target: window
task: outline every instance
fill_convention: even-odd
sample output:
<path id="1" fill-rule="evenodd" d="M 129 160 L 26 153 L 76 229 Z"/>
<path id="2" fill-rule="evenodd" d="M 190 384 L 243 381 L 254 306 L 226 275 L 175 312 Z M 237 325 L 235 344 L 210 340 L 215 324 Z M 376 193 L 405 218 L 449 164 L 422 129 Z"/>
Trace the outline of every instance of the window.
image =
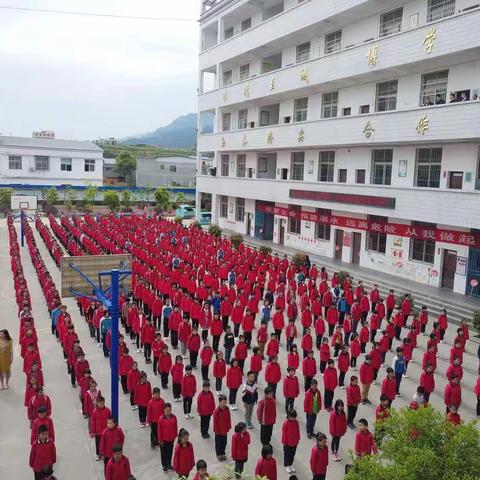
<path id="1" fill-rule="evenodd" d="M 243 109 L 238 111 L 238 129 L 246 129 L 248 124 L 248 111 L 247 109 Z"/>
<path id="2" fill-rule="evenodd" d="M 413 236 L 410 243 L 410 259 L 430 264 L 434 264 L 435 252 L 435 236 L 436 224 L 417 222 L 412 222 L 411 229 Z"/>
<path id="3" fill-rule="evenodd" d="M 376 87 L 376 111 L 379 112 L 395 110 L 396 108 L 397 93 L 398 87 L 398 80 L 394 80 L 385 82 L 378 83 Z"/>
<path id="4" fill-rule="evenodd" d="M 329 223 L 328 224 L 329 219 L 327 217 L 325 223 L 315 223 L 315 238 L 329 241 L 331 233 L 331 227 Z M 316 211 L 317 215 L 331 216 L 331 210 L 327 209 L 317 208 Z"/>
<path id="5" fill-rule="evenodd" d="M 398 9 L 388 12 L 380 16 L 380 27 L 379 36 L 381 37 L 389 35 L 400 32 L 401 28 L 403 12 L 403 8 L 398 8 Z"/>
<path id="6" fill-rule="evenodd" d="M 430 22 L 434 21 L 453 15 L 455 12 L 455 0 L 428 0 L 427 17 L 427 21 Z"/>
<path id="7" fill-rule="evenodd" d="M 229 176 L 229 155 L 221 155 L 221 176 Z"/>
<path id="8" fill-rule="evenodd" d="M 299 122 L 306 121 L 307 119 L 308 101 L 308 97 L 297 99 L 294 102 L 294 122 Z"/>
<path id="9" fill-rule="evenodd" d="M 370 105 L 361 105 L 359 111 L 360 114 L 368 114 L 370 110 Z"/>
<path id="10" fill-rule="evenodd" d="M 372 172 L 371 183 L 377 185 L 390 185 L 391 183 L 392 164 L 393 154 L 393 150 L 389 149 L 383 150 L 373 150 L 372 155 Z"/>
<path id="11" fill-rule="evenodd" d="M 238 221 L 244 221 L 245 211 L 245 199 L 243 198 L 236 198 L 236 203 L 235 220 Z"/>
<path id="12" fill-rule="evenodd" d="M 386 240 L 387 236 L 385 233 L 378 231 L 372 231 L 367 233 L 367 250 L 376 252 L 384 254 L 386 253 Z M 369 215 L 368 218 L 370 225 L 382 225 L 388 223 L 388 218 L 383 216 Z M 382 230 L 379 227 L 378 230 Z"/>
<path id="13" fill-rule="evenodd" d="M 324 151 L 320 153 L 319 158 L 319 162 L 318 181 L 323 182 L 333 182 L 334 174 L 335 155 L 335 151 Z"/>
<path id="14" fill-rule="evenodd" d="M 220 217 L 225 218 L 227 218 L 228 214 L 228 197 L 226 196 L 220 196 Z"/>
<path id="15" fill-rule="evenodd" d="M 251 28 L 251 17 L 244 19 L 241 23 L 241 30 L 242 32 L 246 30 Z"/>
<path id="16" fill-rule="evenodd" d="M 441 165 L 442 157 L 442 148 L 421 148 L 416 150 L 416 179 L 415 186 L 420 187 L 435 188 L 439 188 L 440 184 Z"/>
<path id="17" fill-rule="evenodd" d="M 356 172 L 356 183 L 359 184 L 365 184 L 366 172 L 366 170 L 364 169 L 357 169 Z"/>
<path id="18" fill-rule="evenodd" d="M 223 71 L 223 86 L 226 86 L 232 84 L 232 80 L 233 76 L 232 71 L 233 70 Z"/>
<path id="19" fill-rule="evenodd" d="M 339 30 L 332 33 L 325 35 L 325 54 L 336 52 L 341 50 L 342 30 Z"/>
<path id="20" fill-rule="evenodd" d="M 169 168 L 170 172 L 176 172 L 176 167 L 175 165 L 171 165 Z"/>
<path id="21" fill-rule="evenodd" d="M 337 116 L 338 98 L 338 92 L 332 92 L 328 93 L 322 94 L 322 118 L 331 118 Z"/>
<path id="22" fill-rule="evenodd" d="M 236 176 L 239 177 L 245 177 L 246 173 L 246 155 L 242 154 L 241 155 L 237 155 L 236 172 Z"/>
<path id="23" fill-rule="evenodd" d="M 227 113 L 223 113 L 222 116 L 222 131 L 230 131 L 231 125 L 231 113 L 229 112 Z"/>
<path id="24" fill-rule="evenodd" d="M 304 172 L 305 152 L 293 152 L 291 159 L 290 180 L 297 180 L 304 181 Z"/>
<path id="25" fill-rule="evenodd" d="M 22 170 L 22 158 L 21 156 L 11 155 L 13 156 L 9 156 L 9 170 Z"/>
<path id="26" fill-rule="evenodd" d="M 234 31 L 233 27 L 230 27 L 224 30 L 224 39 L 226 40 L 232 37 L 233 37 Z"/>
<path id="27" fill-rule="evenodd" d="M 95 170 L 95 166 L 96 160 L 94 159 L 85 159 L 84 164 L 84 171 L 87 172 L 94 172 Z"/>
<path id="28" fill-rule="evenodd" d="M 72 159 L 70 158 L 62 158 L 61 161 L 61 171 L 71 172 L 72 170 Z"/>
<path id="29" fill-rule="evenodd" d="M 47 156 L 35 156 L 35 170 L 40 171 L 48 171 L 49 169 L 49 157 Z"/>
<path id="30" fill-rule="evenodd" d="M 300 234 L 301 232 L 301 220 L 295 216 L 291 216 L 290 218 L 289 216 L 288 227 L 288 232 L 292 234 Z M 289 209 L 299 213 L 299 215 L 301 211 L 301 207 L 296 205 L 289 205 Z"/>
<path id="31" fill-rule="evenodd" d="M 163 170 L 165 169 L 165 165 L 164 164 L 160 164 L 160 169 Z"/>
<path id="32" fill-rule="evenodd" d="M 303 61 L 308 61 L 310 57 L 310 42 L 307 42 L 296 46 L 296 63 L 305 62 Z"/>
<path id="33" fill-rule="evenodd" d="M 240 75 L 239 77 L 240 81 L 247 80 L 249 77 L 249 64 L 245 64 L 245 65 L 240 66 Z"/>
<path id="34" fill-rule="evenodd" d="M 338 172 L 338 183 L 346 183 L 347 181 L 347 169 L 339 169 Z"/>
<path id="35" fill-rule="evenodd" d="M 351 114 L 351 107 L 345 107 L 347 108 L 343 108 L 342 113 L 343 116 L 350 116 Z"/>
<path id="36" fill-rule="evenodd" d="M 446 104 L 446 99 L 448 78 L 449 70 L 444 70 L 422 75 L 421 83 L 420 102 L 420 106 L 428 106 L 438 104 Z"/>

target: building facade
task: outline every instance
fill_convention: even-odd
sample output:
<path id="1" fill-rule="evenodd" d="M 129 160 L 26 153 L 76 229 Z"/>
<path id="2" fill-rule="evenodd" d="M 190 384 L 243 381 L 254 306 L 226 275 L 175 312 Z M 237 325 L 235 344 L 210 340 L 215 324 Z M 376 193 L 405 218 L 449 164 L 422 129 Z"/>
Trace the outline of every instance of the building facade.
<path id="1" fill-rule="evenodd" d="M 200 22 L 201 48 L 199 59 L 199 116 L 197 202 L 211 194 L 213 223 L 242 234 L 265 238 L 277 243 L 466 294 L 480 295 L 480 28 L 480 5 L 474 0 L 267 0 L 255 3 L 243 0 L 207 0 L 203 2 Z"/>
<path id="2" fill-rule="evenodd" d="M 30 138 L 26 137 L 0 136 L 0 185 L 62 185 L 83 186 L 91 184 L 99 186 L 103 185 L 103 150 L 93 143 L 86 141 L 77 141 L 56 139 L 46 135 Z"/>
<path id="3" fill-rule="evenodd" d="M 137 159 L 136 179 L 136 185 L 140 187 L 184 186 L 190 187 L 195 185 L 196 165 L 195 158 L 191 157 L 173 156 L 168 157 L 148 158 L 141 158 Z"/>

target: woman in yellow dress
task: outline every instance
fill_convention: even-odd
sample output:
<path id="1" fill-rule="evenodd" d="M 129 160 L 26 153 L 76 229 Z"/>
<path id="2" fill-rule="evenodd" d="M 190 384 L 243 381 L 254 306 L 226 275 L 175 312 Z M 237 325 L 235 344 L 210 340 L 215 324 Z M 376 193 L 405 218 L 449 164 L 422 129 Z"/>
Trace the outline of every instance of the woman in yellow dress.
<path id="1" fill-rule="evenodd" d="M 13 359 L 13 353 L 12 340 L 9 334 L 8 330 L 4 329 L 0 331 L 0 390 L 7 389 L 9 388 L 9 381 L 11 373 L 11 366 Z"/>

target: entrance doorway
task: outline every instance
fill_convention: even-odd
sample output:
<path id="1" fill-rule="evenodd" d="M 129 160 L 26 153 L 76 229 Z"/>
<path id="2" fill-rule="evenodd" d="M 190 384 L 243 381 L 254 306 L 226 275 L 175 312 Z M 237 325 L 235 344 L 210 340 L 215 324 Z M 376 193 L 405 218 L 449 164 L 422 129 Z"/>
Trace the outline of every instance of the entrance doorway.
<path id="1" fill-rule="evenodd" d="M 247 229 L 246 234 L 250 236 L 251 234 L 252 219 L 253 215 L 252 213 L 248 213 L 247 216 Z"/>
<path id="2" fill-rule="evenodd" d="M 279 243 L 280 245 L 284 245 L 285 231 L 285 220 L 280 219 L 279 222 Z"/>
<path id="3" fill-rule="evenodd" d="M 457 259 L 457 255 L 456 251 L 448 250 L 445 249 L 443 258 L 442 281 L 442 286 L 449 289 L 453 289 L 456 267 Z"/>
<path id="4" fill-rule="evenodd" d="M 352 264 L 357 264 L 357 266 L 360 262 L 361 240 L 361 233 L 355 232 L 353 233 L 352 246 Z"/>
<path id="5" fill-rule="evenodd" d="M 466 293 L 471 296 L 478 297 L 480 298 L 480 249 L 470 248 L 468 266 Z M 476 286 L 472 286 L 471 281 L 473 280 Z"/>
<path id="6" fill-rule="evenodd" d="M 343 245 L 344 235 L 344 231 L 339 229 L 338 228 L 335 232 L 335 260 L 341 260 L 342 258 Z"/>

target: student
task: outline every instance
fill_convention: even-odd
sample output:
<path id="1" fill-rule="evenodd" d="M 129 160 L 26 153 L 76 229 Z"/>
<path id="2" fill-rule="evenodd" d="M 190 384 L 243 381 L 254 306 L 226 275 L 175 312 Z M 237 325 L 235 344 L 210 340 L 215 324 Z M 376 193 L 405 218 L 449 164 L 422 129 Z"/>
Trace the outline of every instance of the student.
<path id="1" fill-rule="evenodd" d="M 392 367 L 394 371 L 395 375 L 396 383 L 396 396 L 401 398 L 400 390 L 400 386 L 403 376 L 406 372 L 406 368 L 405 359 L 403 354 L 403 350 L 400 346 L 396 350 L 397 354 L 394 358 L 392 363 Z"/>
<path id="2" fill-rule="evenodd" d="M 287 374 L 283 381 L 283 393 L 285 400 L 285 409 L 286 415 L 292 409 L 294 409 L 294 405 L 295 399 L 299 396 L 300 392 L 299 387 L 299 383 L 298 379 L 295 374 L 295 369 L 292 367 L 287 367 Z"/>
<path id="3" fill-rule="evenodd" d="M 210 477 L 207 470 L 207 463 L 202 459 L 201 459 L 196 462 L 196 468 L 197 472 L 193 478 L 193 480 L 208 480 Z"/>
<path id="4" fill-rule="evenodd" d="M 273 431 L 273 427 L 276 422 L 276 404 L 272 389 L 268 386 L 264 391 L 264 398 L 258 403 L 257 412 L 257 419 L 261 427 L 260 436 L 262 445 L 270 444 Z"/>
<path id="5" fill-rule="evenodd" d="M 323 374 L 327 364 L 327 362 L 331 355 L 330 348 L 327 337 L 322 338 L 322 343 L 320 347 L 320 372 Z"/>
<path id="6" fill-rule="evenodd" d="M 168 351 L 168 347 L 165 345 L 162 349 L 159 359 L 158 371 L 159 371 L 161 379 L 161 385 L 162 389 L 168 389 L 168 381 L 169 375 L 172 365 L 172 361 L 170 353 Z"/>
<path id="7" fill-rule="evenodd" d="M 152 345 L 155 339 L 155 326 L 151 324 L 151 320 L 147 317 L 145 324 L 141 329 L 141 337 L 144 348 L 144 352 L 145 362 L 148 364 L 152 363 L 151 357 L 152 351 Z"/>
<path id="8" fill-rule="evenodd" d="M 277 386 L 280 381 L 281 377 L 281 373 L 280 366 L 278 362 L 278 358 L 275 354 L 274 356 L 270 357 L 266 367 L 265 374 L 265 380 L 268 386 L 272 390 L 274 398 L 276 396 L 276 392 Z"/>
<path id="9" fill-rule="evenodd" d="M 225 461 L 227 458 L 225 454 L 227 442 L 228 434 L 231 428 L 231 417 L 230 412 L 227 406 L 227 397 L 224 395 L 220 395 L 218 399 L 219 403 L 213 414 L 213 429 L 215 436 L 215 449 L 218 461 Z"/>
<path id="10" fill-rule="evenodd" d="M 48 428 L 45 424 L 38 427 L 38 435 L 36 440 L 31 446 L 29 464 L 33 471 L 35 480 L 40 480 L 44 478 L 43 469 L 46 466 L 52 467 L 56 462 L 56 452 L 55 443 L 48 437 Z"/>
<path id="11" fill-rule="evenodd" d="M 48 438 L 53 442 L 55 442 L 54 424 L 51 418 L 47 416 L 47 412 L 46 407 L 42 406 L 38 410 L 38 417 L 34 421 L 31 426 L 31 440 L 30 442 L 32 446 L 38 438 L 38 431 L 39 427 L 43 425 L 47 426 L 48 432 Z"/>
<path id="12" fill-rule="evenodd" d="M 418 407 L 426 405 L 425 395 L 425 391 L 424 387 L 420 385 L 421 386 L 418 386 L 410 404 L 410 408 L 416 408 L 414 407 L 415 405 L 418 410 Z"/>
<path id="13" fill-rule="evenodd" d="M 223 379 L 226 375 L 226 363 L 223 357 L 223 353 L 219 351 L 216 354 L 216 358 L 213 365 L 213 375 L 215 379 L 215 389 L 218 396 L 222 393 L 222 387 Z"/>
<path id="14" fill-rule="evenodd" d="M 135 402 L 135 393 L 139 383 L 141 379 L 141 373 L 138 369 L 138 365 L 137 362 L 133 362 L 132 367 L 128 374 L 127 379 L 127 387 L 130 393 L 130 400 L 131 410 L 136 410 L 138 407 Z"/>
<path id="15" fill-rule="evenodd" d="M 259 328 L 257 332 L 257 343 L 262 359 L 264 359 L 265 346 L 266 346 L 268 339 L 268 324 L 266 321 L 262 320 Z"/>
<path id="16" fill-rule="evenodd" d="M 287 365 L 295 370 L 299 368 L 300 361 L 300 357 L 298 353 L 298 348 L 296 344 L 292 344 L 289 350 L 289 352 L 287 356 Z"/>
<path id="17" fill-rule="evenodd" d="M 340 399 L 336 399 L 334 410 L 331 411 L 329 421 L 329 432 L 332 437 L 331 446 L 333 460 L 337 462 L 342 460 L 338 454 L 340 442 L 341 437 L 344 436 L 347 430 L 347 418 L 345 414 L 343 401 Z"/>
<path id="18" fill-rule="evenodd" d="M 177 418 L 172 412 L 172 407 L 170 403 L 165 403 L 163 413 L 163 415 L 159 418 L 158 423 L 157 436 L 160 447 L 162 467 L 165 474 L 170 470 L 173 470 L 172 463 L 172 458 L 174 441 L 177 437 L 178 431 Z"/>
<path id="19" fill-rule="evenodd" d="M 245 413 L 245 421 L 247 428 L 252 429 L 253 427 L 252 422 L 252 418 L 254 407 L 258 400 L 258 396 L 256 378 L 256 373 L 253 371 L 249 371 L 247 374 L 247 378 L 245 383 L 243 386 L 242 400 L 244 405 Z"/>
<path id="20" fill-rule="evenodd" d="M 231 326 L 227 325 L 224 336 L 224 342 L 225 362 L 230 363 L 232 351 L 233 351 L 235 344 L 235 336 L 233 332 L 232 334 Z M 218 354 L 220 352 L 217 352 L 217 356 Z"/>
<path id="21" fill-rule="evenodd" d="M 147 411 L 146 422 L 150 425 L 151 431 L 150 433 L 151 447 L 154 450 L 159 443 L 158 440 L 158 423 L 159 419 L 163 413 L 164 409 L 165 402 L 160 396 L 160 390 L 158 387 L 154 387 L 152 391 L 152 397 L 149 402 L 147 407 Z"/>
<path id="22" fill-rule="evenodd" d="M 325 480 L 327 471 L 328 463 L 328 453 L 327 438 L 325 434 L 319 432 L 316 436 L 316 444 L 312 447 L 310 457 L 310 468 L 313 476 L 313 480 Z"/>
<path id="23" fill-rule="evenodd" d="M 304 377 L 304 388 L 306 392 L 310 388 L 311 382 L 317 373 L 317 368 L 316 361 L 314 357 L 314 353 L 313 350 L 310 350 L 307 355 L 304 359 L 302 363 L 302 373 Z"/>
<path id="24" fill-rule="evenodd" d="M 237 361 L 243 375 L 243 372 L 245 361 L 248 355 L 248 346 L 246 342 L 245 343 L 245 339 L 244 335 L 239 335 L 239 339 L 234 351 L 234 357 Z"/>
<path id="25" fill-rule="evenodd" d="M 306 415 L 306 430 L 307 436 L 310 440 L 314 434 L 314 430 L 317 416 L 321 409 L 321 395 L 318 389 L 318 383 L 315 379 L 312 380 L 310 389 L 305 393 L 304 404 L 304 411 Z"/>
<path id="26" fill-rule="evenodd" d="M 287 417 L 282 426 L 282 435 L 281 439 L 283 447 L 284 459 L 284 466 L 288 474 L 293 473 L 296 471 L 293 465 L 297 447 L 300 441 L 300 430 L 299 423 L 297 419 L 297 413 L 293 408 L 287 412 Z"/>
<path id="27" fill-rule="evenodd" d="M 202 438 L 206 439 L 210 438 L 209 431 L 210 420 L 213 413 L 215 409 L 215 401 L 213 393 L 210 390 L 210 381 L 204 381 L 202 391 L 198 393 L 197 400 L 197 411 L 200 417 L 200 429 Z"/>
<path id="28" fill-rule="evenodd" d="M 210 346 L 208 340 L 203 342 L 203 347 L 200 353 L 201 367 L 202 381 L 209 381 L 209 367 L 213 357 L 214 353 L 213 349 Z M 194 358 L 195 364 L 191 364 L 194 369 L 196 368 L 196 358 Z M 193 334 L 192 332 L 192 336 L 189 338 L 192 338 Z M 190 350 L 190 356 L 192 353 Z M 201 338 L 197 335 L 199 339 Z"/>
<path id="29" fill-rule="evenodd" d="M 369 355 L 367 355 L 364 362 L 361 366 L 359 371 L 360 381 L 362 385 L 362 389 L 361 393 L 362 397 L 362 404 L 369 404 L 371 403 L 368 397 L 371 385 L 374 379 L 374 373 L 373 368 L 371 364 L 371 359 Z"/>
<path id="30" fill-rule="evenodd" d="M 89 388 L 83 397 L 82 404 L 83 417 L 89 419 L 94 409 L 96 404 L 96 400 L 98 396 L 101 396 L 101 391 L 97 388 L 97 384 L 93 379 L 90 384 Z"/>
<path id="31" fill-rule="evenodd" d="M 276 461 L 273 457 L 273 449 L 270 443 L 262 446 L 261 458 L 257 462 L 255 470 L 255 475 L 257 476 L 264 477 L 269 480 L 277 480 L 277 474 Z"/>
<path id="32" fill-rule="evenodd" d="M 146 422 L 147 414 L 147 408 L 150 401 L 152 397 L 152 390 L 150 382 L 148 381 L 146 372 L 142 371 L 140 375 L 140 382 L 137 387 L 135 391 L 135 403 L 138 407 L 138 412 L 140 424 L 141 429 L 147 426 Z"/>
<path id="33" fill-rule="evenodd" d="M 473 390 L 475 395 L 476 395 L 477 399 L 476 409 L 476 413 L 477 417 L 480 417 L 480 375 L 477 378 L 477 380 Z M 480 369 L 479 368 L 479 372 L 480 374 Z M 479 347 L 479 351 L 480 353 L 480 349 Z"/>
<path id="34" fill-rule="evenodd" d="M 105 480 L 129 480 L 131 477 L 131 472 L 130 465 L 129 461 L 127 457 L 123 455 L 123 449 L 121 445 L 117 444 L 112 447 L 113 456 L 109 461 L 107 465 L 106 470 Z"/>
<path id="35" fill-rule="evenodd" d="M 180 429 L 178 436 L 178 440 L 177 444 L 175 448 L 173 460 L 173 469 L 179 477 L 183 477 L 188 478 L 191 471 L 195 465 L 193 446 L 189 440 L 189 432 L 184 429 Z"/>
<path id="36" fill-rule="evenodd" d="M 94 409 L 90 418 L 90 437 L 95 439 L 96 461 L 99 461 L 101 457 L 100 452 L 100 444 L 101 436 L 103 432 L 107 427 L 108 420 L 111 416 L 111 410 L 105 406 L 105 400 L 103 397 L 99 396 L 96 401 L 96 408 Z"/>
<path id="37" fill-rule="evenodd" d="M 232 358 L 230 365 L 230 367 L 227 372 L 226 379 L 227 388 L 229 389 L 229 402 L 230 410 L 234 411 L 238 409 L 236 405 L 236 399 L 238 390 L 242 383 L 242 372 L 239 366 L 238 362 L 236 358 Z"/>
<path id="38" fill-rule="evenodd" d="M 100 454 L 103 457 L 105 470 L 109 460 L 113 455 L 113 446 L 118 444 L 123 447 L 124 441 L 125 439 L 123 431 L 118 425 L 114 417 L 110 417 L 107 421 L 107 426 L 103 432 L 101 436 L 99 448 Z"/>
<path id="39" fill-rule="evenodd" d="M 27 411 L 27 416 L 31 423 L 38 418 L 38 409 L 42 406 L 46 407 L 46 412 L 49 417 L 51 414 L 51 401 L 49 397 L 45 393 L 44 395 L 43 387 L 37 386 L 35 395 L 31 399 Z"/>
<path id="40" fill-rule="evenodd" d="M 125 348 L 120 354 L 119 363 L 119 373 L 121 382 L 122 390 L 125 395 L 129 394 L 128 384 L 127 380 L 128 378 L 128 374 L 132 368 L 134 363 L 133 359 L 129 354 L 129 349 Z"/>
<path id="41" fill-rule="evenodd" d="M 358 408 L 358 406 L 361 402 L 361 395 L 360 388 L 358 384 L 358 377 L 354 375 L 350 378 L 350 385 L 346 388 L 347 402 L 347 423 L 349 428 L 354 429 L 356 428 L 354 421 Z"/>
<path id="42" fill-rule="evenodd" d="M 351 358 L 350 362 L 350 366 L 354 372 L 357 370 L 357 360 L 361 353 L 359 340 L 357 334 L 353 333 L 351 338 L 350 347 Z"/>
<path id="43" fill-rule="evenodd" d="M 181 389 L 183 377 L 184 376 L 183 371 L 184 368 L 182 355 L 176 355 L 175 362 L 172 366 L 170 372 L 172 376 L 172 391 L 175 402 L 181 402 Z"/>
<path id="44" fill-rule="evenodd" d="M 339 387 L 343 389 L 345 388 L 345 376 L 349 369 L 350 363 L 350 356 L 347 345 L 342 345 L 341 350 L 338 357 L 338 363 L 339 377 L 338 381 L 339 383 Z"/>
<path id="45" fill-rule="evenodd" d="M 334 365 L 334 360 L 330 358 L 327 362 L 327 367 L 324 372 L 323 379 L 325 391 L 324 392 L 324 405 L 327 411 L 330 412 L 332 411 L 332 405 L 334 396 L 334 392 L 338 384 L 337 370 Z"/>
<path id="46" fill-rule="evenodd" d="M 232 439 L 231 453 L 232 459 L 235 463 L 234 469 L 235 473 L 237 479 L 240 479 L 243 472 L 245 463 L 248 461 L 248 448 L 251 440 L 250 435 L 247 430 L 247 426 L 244 422 L 240 422 L 235 426 L 234 433 Z"/>
<path id="47" fill-rule="evenodd" d="M 368 421 L 363 418 L 358 421 L 359 426 L 359 430 L 356 434 L 355 441 L 355 452 L 357 457 L 361 457 L 372 454 L 377 454 L 378 452 L 372 433 L 368 430 Z"/>
<path id="48" fill-rule="evenodd" d="M 449 408 L 449 412 L 446 416 L 447 421 L 449 421 L 452 425 L 457 426 L 461 425 L 461 420 L 460 416 L 457 412 L 457 407 L 453 405 L 452 404 Z"/>
<path id="49" fill-rule="evenodd" d="M 461 394 L 461 390 L 460 381 L 458 377 L 453 373 L 450 380 L 446 385 L 444 393 L 444 402 L 446 406 L 446 413 L 448 414 L 450 410 L 450 406 L 455 406 L 458 410 L 461 404 L 462 399 Z"/>
<path id="50" fill-rule="evenodd" d="M 250 358 L 250 368 L 249 370 L 255 373 L 255 382 L 258 382 L 258 376 L 262 369 L 262 357 L 260 353 L 260 350 L 258 346 L 257 346 L 252 349 L 252 354 Z"/>
<path id="51" fill-rule="evenodd" d="M 183 398 L 183 408 L 185 419 L 189 419 L 194 418 L 191 412 L 192 402 L 196 392 L 197 385 L 196 384 L 196 379 L 193 374 L 193 370 L 191 365 L 187 365 L 185 368 L 185 374 L 183 377 L 181 385 L 181 394 Z"/>
<path id="52" fill-rule="evenodd" d="M 305 333 L 302 338 L 301 342 L 301 346 L 303 353 L 303 359 L 304 357 L 305 359 L 308 354 L 308 350 L 309 351 L 313 349 L 313 341 L 310 331 L 311 333 L 310 328 L 305 328 Z M 328 344 L 328 340 L 327 338 L 327 342 Z"/>
<path id="53" fill-rule="evenodd" d="M 381 392 L 389 401 L 389 407 L 394 401 L 396 394 L 396 384 L 395 373 L 392 367 L 388 367 L 386 370 L 387 375 L 384 379 L 381 386 Z"/>

